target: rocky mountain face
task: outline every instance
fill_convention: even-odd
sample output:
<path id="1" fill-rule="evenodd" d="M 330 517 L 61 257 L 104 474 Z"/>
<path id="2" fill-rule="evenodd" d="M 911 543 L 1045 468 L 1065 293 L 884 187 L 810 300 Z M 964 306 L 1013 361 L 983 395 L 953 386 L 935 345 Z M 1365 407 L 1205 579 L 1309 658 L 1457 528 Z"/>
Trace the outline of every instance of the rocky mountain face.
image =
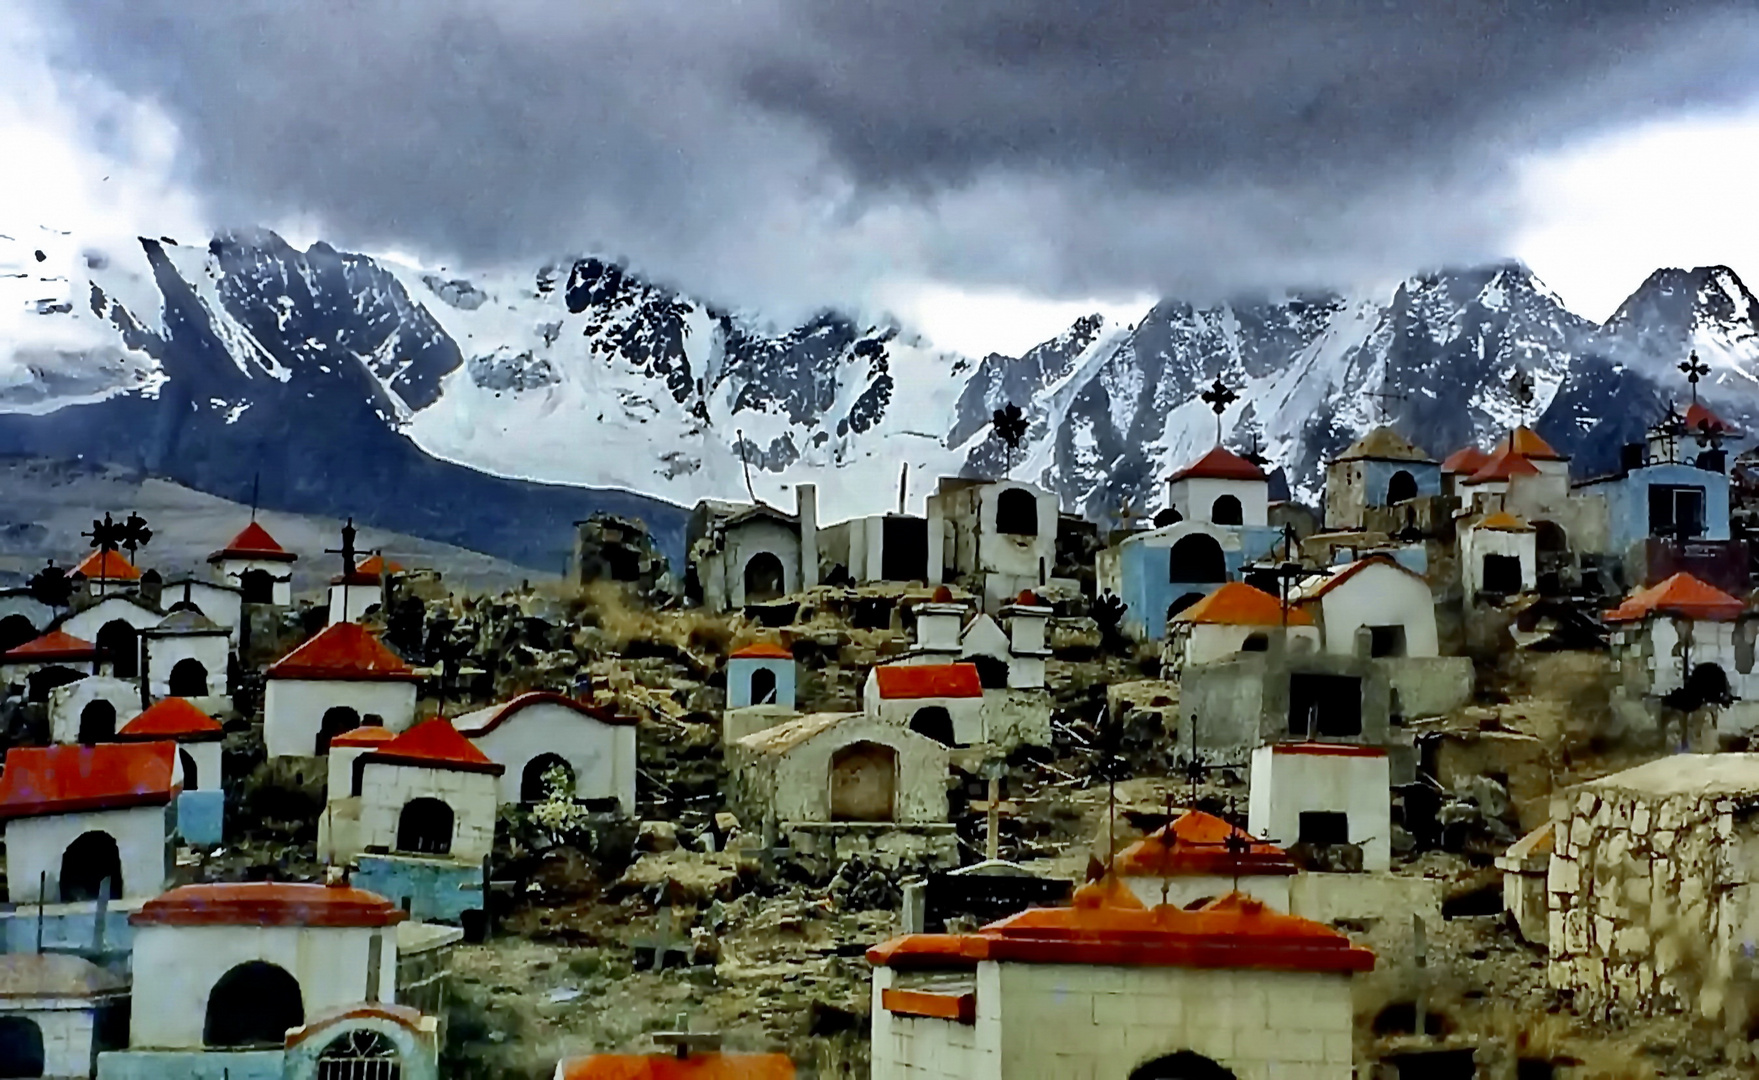
<path id="1" fill-rule="evenodd" d="M 1129 326 L 1091 315 L 1018 358 L 994 353 L 977 361 L 937 351 L 901 328 L 830 312 L 782 329 L 679 293 L 612 261 L 577 257 L 521 273 L 463 274 L 343 253 L 319 243 L 301 252 L 270 232 L 226 235 L 200 248 L 147 238 L 128 250 L 95 250 L 47 230 L 24 240 L 0 236 L 0 299 L 21 313 L 12 341 L 0 342 L 0 453 L 107 459 L 238 500 L 258 488 L 267 507 L 348 516 L 547 569 L 560 568 L 574 520 L 598 509 L 644 517 L 675 553 L 685 507 L 700 498 L 757 496 L 791 507 L 793 483 L 818 482 L 825 520 L 895 508 L 901 493 L 916 511 L 937 475 L 1008 473 L 1058 490 L 1066 509 L 1106 519 L 1159 506 L 1161 478 L 1214 443 L 1261 450 L 1297 498 L 1316 499 L 1326 458 L 1384 417 L 1438 456 L 1528 418 L 1588 475 L 1616 464 L 1617 449 L 1688 391 L 1677 364 L 1694 349 L 1710 368 L 1699 392 L 1728 419 L 1749 427 L 1759 415 L 1759 305 L 1727 267 L 1656 271 L 1603 326 L 1573 314 L 1525 268 L 1513 263 L 1414 275 L 1387 297 L 1317 293 L 1201 307 L 1164 300 Z M 1011 402 L 1028 414 L 1028 437 L 1012 452 L 989 434 L 991 411 Z M 1198 395 L 1218 378 L 1238 394 L 1219 419 Z M 1534 388 L 1530 403 L 1517 402 L 1509 386 L 1520 371 Z"/>

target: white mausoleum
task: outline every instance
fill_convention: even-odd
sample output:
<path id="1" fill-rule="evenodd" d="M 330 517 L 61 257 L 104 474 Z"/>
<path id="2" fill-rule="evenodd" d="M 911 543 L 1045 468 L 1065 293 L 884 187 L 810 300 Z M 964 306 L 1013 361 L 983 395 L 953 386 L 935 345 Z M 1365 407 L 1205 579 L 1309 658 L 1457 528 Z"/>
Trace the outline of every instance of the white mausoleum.
<path id="1" fill-rule="evenodd" d="M 263 733 L 269 757 L 321 755 L 326 752 L 330 738 L 378 718 L 376 724 L 399 732 L 413 722 L 419 676 L 370 632 L 353 622 L 333 623 L 266 669 Z"/>
<path id="2" fill-rule="evenodd" d="M 332 853 L 336 861 L 349 861 L 364 852 L 440 858 L 468 864 L 478 864 L 492 849 L 502 766 L 488 759 L 445 719 L 435 717 L 353 758 L 350 788 L 331 791 L 331 798 L 357 798 L 356 850 L 335 849 Z M 326 813 L 340 820 L 341 813 Z"/>
<path id="3" fill-rule="evenodd" d="M 890 664 L 873 667 L 864 687 L 864 711 L 877 719 L 913 730 L 948 746 L 987 742 L 985 698 L 977 666 L 967 663 L 945 664 Z"/>
<path id="4" fill-rule="evenodd" d="M 572 796 L 578 800 L 612 802 L 626 814 L 635 813 L 637 732 L 636 719 L 556 693 L 535 692 L 455 718 L 453 724 L 485 757 L 502 768 L 497 799 L 502 803 L 533 803 L 545 798 L 544 776 L 558 766 L 572 779 Z"/>
<path id="5" fill-rule="evenodd" d="M 298 556 L 286 551 L 257 521 L 253 520 L 223 548 L 210 554 L 208 561 L 217 580 L 238 590 L 243 603 L 287 606 L 291 604 L 291 568 Z M 204 612 L 216 621 L 221 621 L 214 612 Z"/>
<path id="6" fill-rule="evenodd" d="M 1282 742 L 1258 746 L 1251 756 L 1248 827 L 1252 834 L 1284 847 L 1298 843 L 1321 847 L 1349 843 L 1362 848 L 1364 871 L 1389 870 L 1391 859 L 1391 803 L 1389 759 L 1385 748 L 1344 743 Z"/>

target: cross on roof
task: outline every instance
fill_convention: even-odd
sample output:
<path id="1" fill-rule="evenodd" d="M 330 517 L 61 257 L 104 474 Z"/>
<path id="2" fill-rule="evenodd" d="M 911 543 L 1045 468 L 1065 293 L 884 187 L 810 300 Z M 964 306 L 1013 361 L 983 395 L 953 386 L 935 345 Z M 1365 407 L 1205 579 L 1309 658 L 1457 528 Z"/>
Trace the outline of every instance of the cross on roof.
<path id="1" fill-rule="evenodd" d="M 1391 401 L 1401 403 L 1407 400 L 1409 395 L 1405 391 L 1395 389 L 1389 390 L 1383 383 L 1382 388 L 1367 395 L 1377 400 L 1377 412 L 1379 421 L 1384 424 L 1387 420 Z"/>
<path id="2" fill-rule="evenodd" d="M 1252 463 L 1262 469 L 1269 465 L 1269 458 L 1262 453 L 1258 433 L 1254 431 L 1251 435 L 1251 444 L 1249 449 L 1240 455 L 1242 459 Z"/>
<path id="3" fill-rule="evenodd" d="M 1678 369 L 1686 374 L 1691 390 L 1692 403 L 1697 404 L 1697 393 L 1699 380 L 1710 371 L 1709 366 L 1700 360 L 1694 350 L 1689 355 L 1688 360 L 1677 365 Z"/>
<path id="4" fill-rule="evenodd" d="M 1524 370 L 1517 368 L 1507 384 L 1512 397 L 1519 408 L 1521 426 L 1527 424 L 1527 414 L 1535 399 L 1535 387 L 1531 376 Z"/>
<path id="5" fill-rule="evenodd" d="M 357 531 L 352 523 L 352 517 L 349 516 L 341 530 L 341 546 L 337 549 L 325 549 L 325 553 L 338 554 L 343 557 L 344 571 L 344 577 L 351 576 L 356 572 L 358 552 L 355 546 Z"/>
<path id="6" fill-rule="evenodd" d="M 1198 396 L 1207 403 L 1216 416 L 1216 442 L 1219 447 L 1222 437 L 1221 417 L 1229 405 L 1238 399 L 1238 393 L 1224 383 L 1218 374 L 1210 387 Z"/>

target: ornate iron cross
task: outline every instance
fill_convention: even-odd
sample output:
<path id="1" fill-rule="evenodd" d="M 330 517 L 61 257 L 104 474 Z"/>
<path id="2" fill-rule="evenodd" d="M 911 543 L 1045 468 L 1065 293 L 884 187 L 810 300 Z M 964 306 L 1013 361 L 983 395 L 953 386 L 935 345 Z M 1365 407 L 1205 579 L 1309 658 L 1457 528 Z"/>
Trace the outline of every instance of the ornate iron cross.
<path id="1" fill-rule="evenodd" d="M 1678 369 L 1685 374 L 1690 385 L 1692 401 L 1696 405 L 1698 398 L 1698 384 L 1701 378 L 1709 373 L 1710 368 L 1698 358 L 1694 350 L 1689 355 L 1688 360 L 1677 365 Z"/>

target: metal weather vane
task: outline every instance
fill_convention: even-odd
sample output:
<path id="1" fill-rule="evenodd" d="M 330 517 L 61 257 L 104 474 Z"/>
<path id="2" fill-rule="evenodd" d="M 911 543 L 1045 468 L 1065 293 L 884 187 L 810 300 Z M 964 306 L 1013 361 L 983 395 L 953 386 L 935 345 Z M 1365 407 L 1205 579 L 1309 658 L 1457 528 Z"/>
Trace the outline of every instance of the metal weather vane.
<path id="1" fill-rule="evenodd" d="M 135 563 L 138 550 L 149 544 L 154 534 L 147 521 L 136 512 L 131 511 L 129 515 L 120 525 L 120 547 L 128 552 L 131 565 Z"/>

